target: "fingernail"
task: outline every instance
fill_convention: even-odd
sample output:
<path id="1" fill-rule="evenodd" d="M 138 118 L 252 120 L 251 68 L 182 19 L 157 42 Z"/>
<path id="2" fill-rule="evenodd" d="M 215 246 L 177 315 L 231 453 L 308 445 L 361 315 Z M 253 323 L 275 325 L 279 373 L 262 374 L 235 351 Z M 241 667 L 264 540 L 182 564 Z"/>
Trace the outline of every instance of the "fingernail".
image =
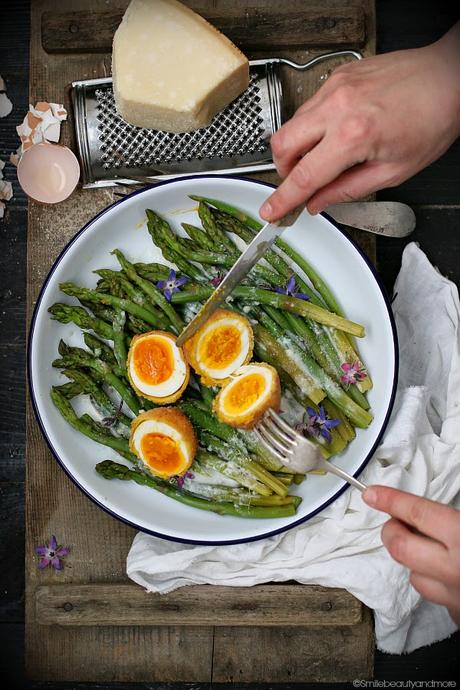
<path id="1" fill-rule="evenodd" d="M 259 212 L 261 217 L 269 221 L 273 213 L 273 209 L 271 204 L 267 201 L 262 205 Z"/>
<path id="2" fill-rule="evenodd" d="M 365 490 L 362 495 L 363 499 L 368 505 L 373 506 L 377 503 L 377 491 L 371 487 Z"/>

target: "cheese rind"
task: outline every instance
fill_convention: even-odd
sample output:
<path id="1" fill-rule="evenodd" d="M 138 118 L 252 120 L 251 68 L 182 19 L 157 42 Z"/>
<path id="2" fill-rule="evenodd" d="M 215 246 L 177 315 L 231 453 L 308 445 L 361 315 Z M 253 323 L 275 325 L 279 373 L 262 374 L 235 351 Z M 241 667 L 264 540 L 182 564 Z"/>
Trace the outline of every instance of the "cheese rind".
<path id="1" fill-rule="evenodd" d="M 247 88 L 249 81 L 249 65 L 245 56 L 221 33 L 200 16 L 176 0 L 132 0 L 114 37 L 112 60 L 113 84 L 116 107 L 123 119 L 133 125 L 172 132 L 192 131 L 209 125 L 215 114 L 224 108 Z"/>

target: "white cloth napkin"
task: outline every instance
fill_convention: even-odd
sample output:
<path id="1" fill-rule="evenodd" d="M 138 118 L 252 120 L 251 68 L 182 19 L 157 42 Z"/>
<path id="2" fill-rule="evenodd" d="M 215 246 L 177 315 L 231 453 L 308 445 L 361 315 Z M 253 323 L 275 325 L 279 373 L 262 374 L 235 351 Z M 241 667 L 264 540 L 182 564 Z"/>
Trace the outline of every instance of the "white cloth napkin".
<path id="1" fill-rule="evenodd" d="M 377 645 L 379 649 L 393 653 L 408 652 L 448 636 L 457 629 L 446 609 L 423 600 L 410 584 L 408 570 L 391 559 L 381 542 L 380 530 L 387 517 L 365 505 L 358 491 L 347 491 L 316 518 L 283 534 L 255 542 L 226 546 L 198 546 L 174 543 L 140 533 L 135 538 L 127 559 L 127 575 L 149 591 L 165 593 L 185 585 L 205 583 L 233 586 L 249 586 L 265 582 L 295 580 L 301 583 L 344 588 L 374 610 Z M 396 283 L 393 307 L 400 340 L 400 379 L 395 407 L 383 441 L 362 476 L 363 482 L 388 485 L 460 507 L 460 308 L 457 288 L 434 268 L 416 244 L 411 242 L 404 251 L 401 270 Z"/>

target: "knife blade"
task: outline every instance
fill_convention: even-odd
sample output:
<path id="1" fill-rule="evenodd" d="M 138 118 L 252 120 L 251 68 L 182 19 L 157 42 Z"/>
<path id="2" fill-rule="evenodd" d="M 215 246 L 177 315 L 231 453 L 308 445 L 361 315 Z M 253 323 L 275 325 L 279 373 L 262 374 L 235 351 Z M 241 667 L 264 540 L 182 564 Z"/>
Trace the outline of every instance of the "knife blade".
<path id="1" fill-rule="evenodd" d="M 275 222 L 265 224 L 252 241 L 242 253 L 221 283 L 205 303 L 198 313 L 179 335 L 176 342 L 177 347 L 181 346 L 197 332 L 231 293 L 235 286 L 239 284 L 252 268 L 263 256 L 284 229 L 293 225 L 304 208 L 303 204 Z"/>

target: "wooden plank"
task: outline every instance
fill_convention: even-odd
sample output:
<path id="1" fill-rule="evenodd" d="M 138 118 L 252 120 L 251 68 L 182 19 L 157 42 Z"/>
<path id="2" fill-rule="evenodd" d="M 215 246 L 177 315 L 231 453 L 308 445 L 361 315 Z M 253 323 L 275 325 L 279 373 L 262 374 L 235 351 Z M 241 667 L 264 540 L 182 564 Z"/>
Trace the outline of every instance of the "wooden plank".
<path id="1" fill-rule="evenodd" d="M 301 585 L 266 585 L 232 588 L 221 586 L 189 586 L 165 595 L 147 593 L 135 585 L 92 584 L 88 585 L 55 585 L 38 587 L 36 591 L 36 618 L 40 625 L 87 626 L 99 625 L 114 626 L 124 625 L 155 626 L 173 625 L 188 626 L 293 626 L 350 626 L 361 622 L 363 605 L 346 591 L 313 586 L 307 588 Z"/>
<path id="2" fill-rule="evenodd" d="M 216 628 L 214 642 L 213 683 L 230 683 L 241 682 L 243 678 L 245 683 L 262 683 L 269 679 L 271 683 L 295 683 L 333 683 L 372 678 L 374 645 L 372 615 L 369 609 L 365 609 L 362 622 L 356 625 L 343 627 L 337 626 L 325 630 L 318 627 L 294 628 Z"/>
<path id="3" fill-rule="evenodd" d="M 128 586 L 129 582 L 125 574 L 126 556 L 135 532 L 106 514 L 89 501 L 68 479 L 47 450 L 29 404 L 27 412 L 26 564 L 26 675 L 37 680 L 110 682 L 171 681 L 210 682 L 216 659 L 213 649 L 215 632 L 213 626 L 141 625 L 99 625 L 89 626 L 39 625 L 36 608 L 37 588 L 56 585 L 56 573 L 50 570 L 38 571 L 33 549 L 53 534 L 72 549 L 67 561 L 68 565 L 59 575 L 59 584 L 70 588 L 81 585 Z M 110 75 L 111 62 L 109 53 L 47 54 L 42 47 L 40 30 L 43 13 L 79 11 L 88 13 L 108 10 L 104 0 L 35 0 L 32 4 L 30 89 L 30 102 L 44 99 L 68 103 L 65 87 L 73 80 Z M 114 199 L 111 190 L 77 190 L 71 198 L 54 207 L 29 204 L 27 303 L 29 321 L 40 288 L 53 261 L 63 246 L 88 219 Z M 302 74 L 288 70 L 283 74 L 287 116 L 319 88 L 326 73 L 340 61 L 335 61 Z M 279 629 L 264 627 L 265 681 L 271 681 L 271 661 L 280 658 L 276 650 L 284 647 L 287 627 Z M 226 642 L 219 644 L 220 664 L 226 663 L 226 658 L 243 657 L 252 646 L 239 646 L 239 630 L 259 630 L 255 628 L 222 627 Z M 265 51 L 254 52 L 254 57 L 276 53 L 305 62 L 315 51 L 279 47 L 275 44 Z M 71 117 L 63 128 L 63 142 L 73 145 Z M 201 6 L 214 7 L 225 3 L 201 0 Z M 366 648 L 363 644 L 355 653 L 366 655 L 366 664 L 370 663 Z M 335 9 L 341 4 L 336 0 L 330 0 L 323 5 Z M 367 36 L 374 37 L 374 26 L 366 24 Z M 250 3 L 241 2 L 239 6 L 242 17 Z M 252 677 L 248 670 L 248 678 L 240 673 L 237 680 L 244 681 Z M 364 623 L 342 627 L 352 631 Z M 322 626 L 326 635 L 335 628 Z M 365 6 L 366 23 L 369 17 L 367 0 Z M 309 588 L 297 586 L 306 596 Z M 369 620 L 366 624 L 370 636 L 372 627 Z M 305 7 L 305 3 L 297 0 L 297 7 Z M 278 181 L 272 174 L 263 178 Z M 150 598 L 140 590 L 147 604 Z M 260 638 L 256 635 L 253 640 L 256 647 Z M 339 667 L 335 680 L 341 680 Z M 127 3 L 123 0 L 116 5 L 122 7 Z M 56 663 L 56 659 L 65 659 L 65 663 Z M 266 7 L 276 6 L 267 1 Z M 317 630 L 319 626 L 304 630 Z"/>
<path id="4" fill-rule="evenodd" d="M 313 5 L 286 0 L 282 6 L 253 3 L 249 3 L 243 13 L 239 2 L 209 6 L 194 2 L 187 3 L 223 32 L 242 49 L 266 49 L 305 46 L 317 47 L 334 46 L 361 47 L 366 41 L 364 14 L 361 6 L 343 5 L 332 8 L 329 4 Z M 45 12 L 42 17 L 41 31 L 43 49 L 49 53 L 75 53 L 110 52 L 114 33 L 123 16 L 123 10 L 109 10 L 98 12 Z"/>

